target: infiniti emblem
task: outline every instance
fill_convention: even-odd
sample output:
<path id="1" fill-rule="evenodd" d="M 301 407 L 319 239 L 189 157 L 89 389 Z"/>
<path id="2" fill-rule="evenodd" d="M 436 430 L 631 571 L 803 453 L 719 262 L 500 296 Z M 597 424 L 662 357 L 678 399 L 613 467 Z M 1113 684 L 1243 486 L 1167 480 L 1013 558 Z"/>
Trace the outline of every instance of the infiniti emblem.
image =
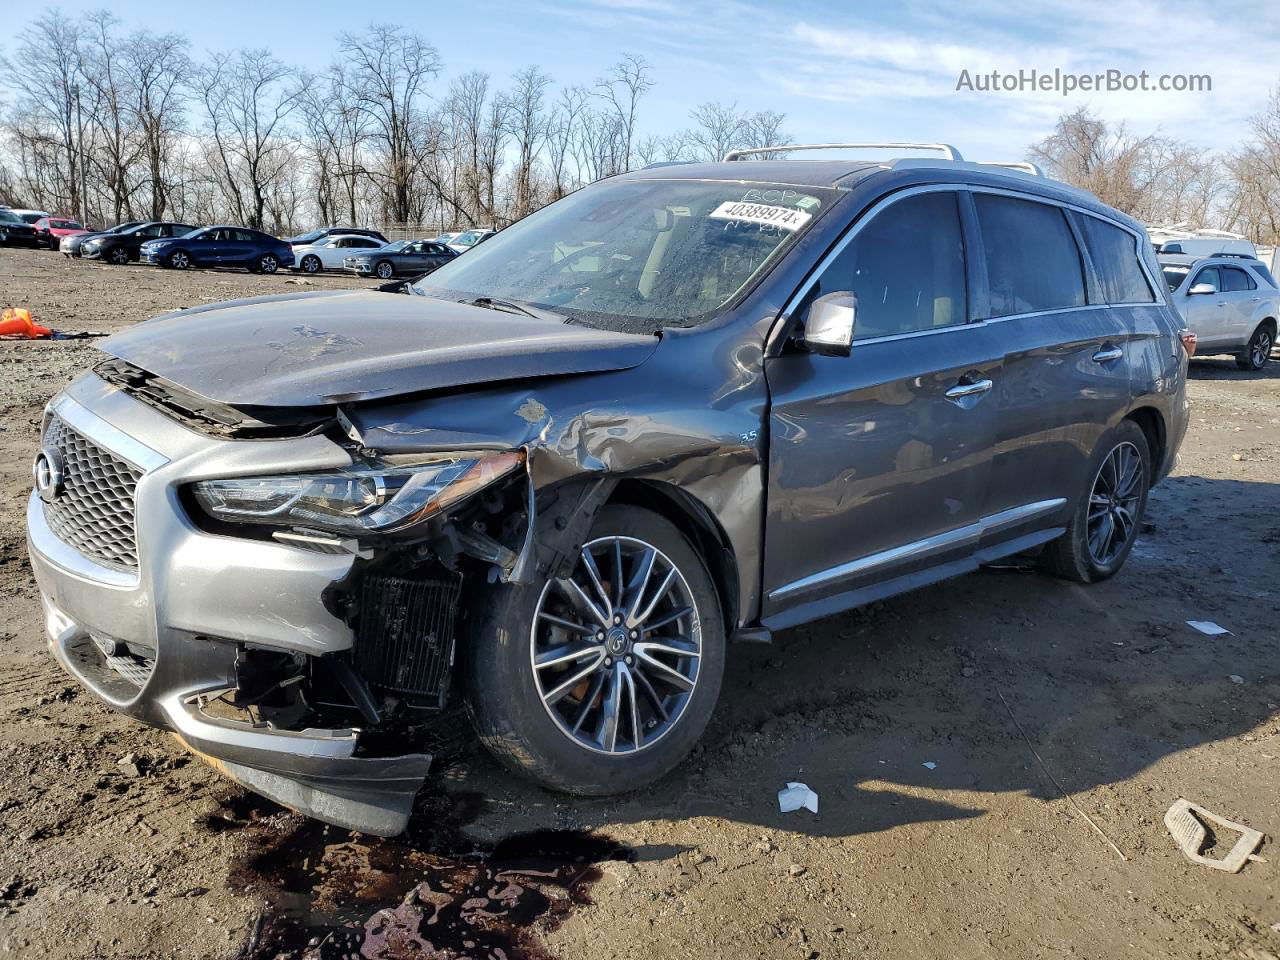
<path id="1" fill-rule="evenodd" d="M 63 464 L 61 455 L 55 448 L 46 446 L 42 448 L 36 457 L 33 466 L 33 473 L 35 489 L 40 498 L 47 503 L 52 503 L 62 494 L 64 481 Z"/>

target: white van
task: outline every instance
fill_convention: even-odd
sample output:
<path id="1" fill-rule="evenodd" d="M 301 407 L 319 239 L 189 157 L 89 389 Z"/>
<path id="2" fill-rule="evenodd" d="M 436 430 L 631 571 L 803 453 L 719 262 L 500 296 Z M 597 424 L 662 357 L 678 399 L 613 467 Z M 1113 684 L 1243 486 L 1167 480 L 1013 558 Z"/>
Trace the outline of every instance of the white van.
<path id="1" fill-rule="evenodd" d="M 1157 247 L 1158 254 L 1180 254 L 1198 258 L 1217 256 L 1227 254 L 1257 259 L 1257 252 L 1253 243 L 1242 238 L 1196 236 L 1187 238 L 1167 240 Z"/>

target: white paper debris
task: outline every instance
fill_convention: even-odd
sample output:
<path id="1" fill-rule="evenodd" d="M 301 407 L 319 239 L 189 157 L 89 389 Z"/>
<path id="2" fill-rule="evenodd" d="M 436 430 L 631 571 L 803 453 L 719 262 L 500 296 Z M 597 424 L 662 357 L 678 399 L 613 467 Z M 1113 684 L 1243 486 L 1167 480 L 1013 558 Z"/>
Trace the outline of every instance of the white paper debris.
<path id="1" fill-rule="evenodd" d="M 1230 631 L 1211 621 L 1201 621 L 1187 620 L 1187 625 L 1204 634 L 1210 636 L 1231 635 Z"/>
<path id="2" fill-rule="evenodd" d="M 802 808 L 807 809 L 814 814 L 818 814 L 818 795 L 805 784 L 800 782 L 788 782 L 787 787 L 778 793 L 778 800 L 780 812 L 784 813 L 797 811 Z"/>
<path id="3" fill-rule="evenodd" d="M 1244 678 L 1238 675 L 1229 675 L 1228 679 L 1234 684 L 1242 684 L 1245 682 Z"/>
<path id="4" fill-rule="evenodd" d="M 936 769 L 937 765 L 935 762 L 930 761 L 926 761 L 921 764 L 927 769 L 932 770 Z"/>

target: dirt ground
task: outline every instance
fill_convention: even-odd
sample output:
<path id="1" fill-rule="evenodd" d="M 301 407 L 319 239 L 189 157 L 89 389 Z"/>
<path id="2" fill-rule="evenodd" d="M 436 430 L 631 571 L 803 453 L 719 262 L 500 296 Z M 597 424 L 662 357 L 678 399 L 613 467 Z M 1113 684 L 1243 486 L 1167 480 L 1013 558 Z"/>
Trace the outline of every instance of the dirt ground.
<path id="1" fill-rule="evenodd" d="M 777 636 L 775 646 L 733 646 L 719 710 L 697 755 L 642 796 L 579 802 L 514 781 L 475 749 L 441 767 L 407 840 L 373 841 L 309 823 L 229 784 L 163 734 L 114 715 L 66 677 L 48 656 L 21 526 L 42 404 L 96 355 L 92 342 L 0 343 L 0 931 L 0 957 L 147 958 L 488 956 L 578 958 L 1204 958 L 1274 959 L 1280 955 L 1280 499 L 1280 362 L 1258 375 L 1239 372 L 1227 358 L 1192 363 L 1193 422 L 1177 472 L 1153 493 L 1146 531 L 1123 573 L 1087 589 L 1013 568 L 980 573 Z M 48 253 L 0 250 L 0 304 L 26 305 L 54 328 L 113 330 L 176 306 L 292 288 L 284 276 L 101 267 Z M 1261 861 L 1232 876 L 1188 863 L 1161 822 L 1179 796 L 1266 832 Z M 820 794 L 820 814 L 779 814 L 775 795 L 790 780 L 802 780 Z M 436 952 L 409 937 L 423 913 L 436 918 Z M 1207 638 L 1184 621 L 1216 620 L 1232 635 Z M 354 285 L 344 278 L 316 278 L 314 287 Z"/>

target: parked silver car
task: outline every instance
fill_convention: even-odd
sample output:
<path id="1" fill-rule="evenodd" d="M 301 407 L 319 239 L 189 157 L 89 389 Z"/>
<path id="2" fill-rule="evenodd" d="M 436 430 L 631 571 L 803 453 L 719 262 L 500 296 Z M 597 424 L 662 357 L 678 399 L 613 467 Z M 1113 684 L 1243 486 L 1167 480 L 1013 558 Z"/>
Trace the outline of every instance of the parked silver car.
<path id="1" fill-rule="evenodd" d="M 315 273 L 325 270 L 342 270 L 346 259 L 361 252 L 366 252 L 382 248 L 385 244 L 373 238 L 361 235 L 340 234 L 327 236 L 312 244 L 294 245 L 294 269 L 307 273 Z"/>
<path id="2" fill-rule="evenodd" d="M 1162 254 L 1159 258 L 1163 276 L 1172 296 L 1173 304 L 1197 339 L 1197 354 L 1232 354 L 1241 369 L 1260 370 L 1269 362 L 1277 337 L 1277 321 L 1280 316 L 1280 291 L 1273 276 L 1264 264 L 1251 257 L 1228 254 L 1202 258 Z"/>

